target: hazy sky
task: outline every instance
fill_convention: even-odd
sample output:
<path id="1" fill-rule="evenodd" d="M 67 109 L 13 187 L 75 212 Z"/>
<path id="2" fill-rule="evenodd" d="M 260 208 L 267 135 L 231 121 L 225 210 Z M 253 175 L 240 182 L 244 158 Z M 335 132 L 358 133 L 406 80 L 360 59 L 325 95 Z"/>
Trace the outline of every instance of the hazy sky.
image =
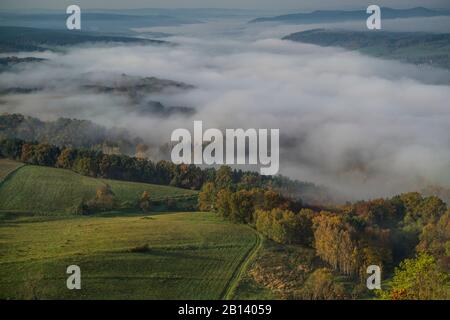
<path id="1" fill-rule="evenodd" d="M 287 10 L 303 10 L 328 9 L 339 9 L 360 8 L 372 4 L 402 8 L 421 6 L 432 8 L 450 8 L 450 1 L 446 0 L 339 0 L 323 0 L 319 1 L 315 0 L 84 0 L 80 1 L 74 0 L 1 0 L 0 9 L 55 9 L 64 8 L 70 4 L 78 4 L 85 8 L 106 8 L 110 9 L 133 8 L 229 8 L 252 9 Z"/>

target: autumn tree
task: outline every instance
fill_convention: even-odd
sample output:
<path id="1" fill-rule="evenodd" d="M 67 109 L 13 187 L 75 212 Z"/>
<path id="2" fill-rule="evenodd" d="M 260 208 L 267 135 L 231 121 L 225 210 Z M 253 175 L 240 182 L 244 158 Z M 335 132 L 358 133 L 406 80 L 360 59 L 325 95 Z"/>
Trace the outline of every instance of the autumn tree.
<path id="1" fill-rule="evenodd" d="M 29 143 L 24 143 L 22 146 L 22 148 L 20 160 L 23 162 L 30 163 L 34 163 L 34 145 Z"/>
<path id="2" fill-rule="evenodd" d="M 140 209 L 144 212 L 149 212 L 151 209 L 152 204 L 151 203 L 151 199 L 150 194 L 148 191 L 144 191 L 141 196 L 139 200 L 139 205 Z"/>
<path id="3" fill-rule="evenodd" d="M 449 271 L 450 267 L 450 208 L 439 220 L 433 223 L 430 223 L 424 227 L 422 232 L 420 236 L 420 241 L 416 249 L 418 252 L 427 253 L 435 257 L 444 270 Z"/>
<path id="4" fill-rule="evenodd" d="M 337 281 L 333 274 L 331 270 L 324 268 L 319 268 L 312 273 L 307 279 L 301 288 L 296 295 L 298 299 L 313 300 L 341 300 L 349 297 L 348 296 L 343 285 Z"/>
<path id="5" fill-rule="evenodd" d="M 76 151 L 71 148 L 64 148 L 58 157 L 55 166 L 59 168 L 67 169 L 71 169 L 75 160 L 76 156 Z"/>
<path id="6" fill-rule="evenodd" d="M 227 189 L 222 189 L 218 191 L 215 201 L 215 206 L 216 210 L 221 216 L 225 218 L 229 218 L 231 214 L 231 197 L 232 193 Z"/>
<path id="7" fill-rule="evenodd" d="M 111 188 L 108 184 L 106 184 L 98 187 L 97 186 L 95 198 L 91 200 L 87 203 L 88 208 L 91 210 L 96 211 L 96 210 L 101 211 L 111 210 L 115 208 L 117 206 L 117 202 L 115 198 L 115 195 Z"/>
<path id="8" fill-rule="evenodd" d="M 237 222 L 244 223 L 248 223 L 252 222 L 253 213 L 254 209 L 254 199 L 253 195 L 251 191 L 244 190 L 240 190 L 232 194 L 230 198 L 230 217 L 232 221 Z"/>
<path id="9" fill-rule="evenodd" d="M 215 203 L 216 193 L 214 184 L 211 182 L 209 182 L 204 184 L 198 198 L 199 208 L 202 211 L 211 211 L 215 210 Z"/>
<path id="10" fill-rule="evenodd" d="M 222 166 L 217 170 L 215 180 L 215 186 L 216 186 L 218 190 L 223 189 L 230 189 L 232 186 L 233 182 L 232 169 L 228 166 Z"/>
<path id="11" fill-rule="evenodd" d="M 279 193 L 273 190 L 268 190 L 264 192 L 264 210 L 271 210 L 275 208 L 288 209 L 289 205 L 288 201 Z"/>
<path id="12" fill-rule="evenodd" d="M 345 274 L 352 274 L 358 271 L 358 267 L 356 259 L 357 255 L 357 249 L 356 245 L 352 239 L 350 231 L 345 224 L 342 217 L 337 215 L 326 212 L 323 212 L 313 219 L 314 227 L 314 246 L 317 252 L 317 255 L 330 264 L 335 270 L 339 270 Z"/>

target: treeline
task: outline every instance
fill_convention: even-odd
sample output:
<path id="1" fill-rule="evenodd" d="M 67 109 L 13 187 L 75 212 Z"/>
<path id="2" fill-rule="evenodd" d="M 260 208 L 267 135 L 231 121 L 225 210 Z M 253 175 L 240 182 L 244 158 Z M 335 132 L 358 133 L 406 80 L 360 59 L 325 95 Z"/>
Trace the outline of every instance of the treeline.
<path id="1" fill-rule="evenodd" d="M 199 190 L 205 183 L 212 182 L 220 186 L 232 186 L 237 190 L 247 190 L 252 188 L 273 189 L 284 194 L 295 195 L 295 197 L 309 196 L 315 189 L 318 194 L 325 194 L 324 190 L 310 183 L 291 180 L 281 176 L 263 176 L 256 172 L 245 172 L 241 170 L 234 170 L 225 166 L 218 169 L 212 168 L 202 169 L 194 165 L 181 164 L 177 165 L 169 161 L 162 160 L 157 162 L 120 154 L 115 155 L 105 154 L 99 150 L 95 150 L 84 148 L 62 147 L 46 143 L 30 142 L 15 138 L 0 139 L 0 157 L 21 161 L 25 163 L 60 168 L 69 169 L 86 176 L 173 186 L 188 189 Z"/>
<path id="2" fill-rule="evenodd" d="M 96 188 L 96 192 L 94 197 L 86 201 L 82 201 L 73 207 L 69 209 L 69 213 L 76 215 L 88 215 L 116 210 L 137 210 L 146 213 L 152 212 L 155 208 L 158 211 L 164 210 L 173 211 L 195 211 L 197 208 L 197 200 L 195 195 L 183 195 L 176 197 L 172 197 L 152 198 L 149 191 L 143 191 L 141 195 L 138 195 L 135 199 L 121 202 L 108 184 L 106 184 Z"/>
<path id="3" fill-rule="evenodd" d="M 122 154 L 135 154 L 137 146 L 142 143 L 142 140 L 133 136 L 125 130 L 116 128 L 108 129 L 102 126 L 96 124 L 88 120 L 83 120 L 63 118 L 59 118 L 54 121 L 42 121 L 36 118 L 19 114 L 0 114 L 0 139 L 11 139 L 15 138 L 27 141 L 32 141 L 45 142 L 59 147 L 70 146 L 76 148 L 100 149 L 104 146 L 119 148 Z"/>

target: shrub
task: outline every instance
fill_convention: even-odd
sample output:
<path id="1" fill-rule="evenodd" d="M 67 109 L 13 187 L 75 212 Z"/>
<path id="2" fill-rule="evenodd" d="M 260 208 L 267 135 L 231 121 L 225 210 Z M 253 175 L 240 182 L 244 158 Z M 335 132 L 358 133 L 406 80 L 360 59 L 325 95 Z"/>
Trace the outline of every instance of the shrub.
<path id="1" fill-rule="evenodd" d="M 348 298 L 347 294 L 344 287 L 341 283 L 337 282 L 330 269 L 325 268 L 321 268 L 314 271 L 308 278 L 305 282 L 302 288 L 300 289 L 296 298 L 310 300 L 339 300 L 343 299 Z"/>
<path id="2" fill-rule="evenodd" d="M 145 253 L 150 251 L 150 248 L 148 244 L 144 244 L 144 245 L 134 247 L 129 250 L 129 252 L 134 253 Z"/>

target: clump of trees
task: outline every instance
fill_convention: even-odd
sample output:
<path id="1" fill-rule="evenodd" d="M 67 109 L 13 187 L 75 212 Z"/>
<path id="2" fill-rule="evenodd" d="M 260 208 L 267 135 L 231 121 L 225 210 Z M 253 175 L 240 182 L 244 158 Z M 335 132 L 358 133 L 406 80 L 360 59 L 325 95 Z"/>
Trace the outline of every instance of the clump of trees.
<path id="1" fill-rule="evenodd" d="M 295 213 L 289 210 L 279 208 L 275 208 L 270 211 L 264 210 L 256 210 L 255 215 L 255 225 L 257 230 L 268 238 L 283 244 L 299 244 L 307 246 L 311 245 L 313 240 L 312 221 L 311 219 L 314 214 L 312 210 L 308 209 L 301 209 L 299 213 Z"/>
<path id="2" fill-rule="evenodd" d="M 226 166 L 218 170 L 215 182 L 205 183 L 199 195 L 199 209 L 205 211 L 213 211 L 218 213 L 223 217 L 237 223 L 245 223 L 254 225 L 259 214 L 266 210 L 270 211 L 274 209 L 287 210 L 298 210 L 301 206 L 301 202 L 290 199 L 271 189 L 256 188 L 232 183 L 231 172 Z"/>
<path id="3" fill-rule="evenodd" d="M 390 289 L 379 293 L 380 297 L 384 299 L 403 300 L 431 300 L 440 299 L 445 300 L 450 298 L 449 276 L 447 272 L 442 272 L 433 256 L 423 253 L 412 259 L 407 259 L 400 263 L 399 267 L 396 268 L 394 276 L 392 280 Z"/>
<path id="4" fill-rule="evenodd" d="M 341 272 L 347 275 L 360 275 L 364 277 L 367 266 L 373 264 L 381 266 L 392 262 L 392 256 L 389 230 L 369 225 L 358 225 L 361 221 L 342 215 L 335 214 L 328 212 L 322 212 L 313 218 L 314 230 L 314 247 L 319 257 L 330 265 L 333 269 Z"/>
<path id="5" fill-rule="evenodd" d="M 428 223 L 423 229 L 420 235 L 420 241 L 416 248 L 417 252 L 422 253 L 426 253 L 436 258 L 437 262 L 443 270 L 450 274 L 450 209 L 436 221 Z"/>

